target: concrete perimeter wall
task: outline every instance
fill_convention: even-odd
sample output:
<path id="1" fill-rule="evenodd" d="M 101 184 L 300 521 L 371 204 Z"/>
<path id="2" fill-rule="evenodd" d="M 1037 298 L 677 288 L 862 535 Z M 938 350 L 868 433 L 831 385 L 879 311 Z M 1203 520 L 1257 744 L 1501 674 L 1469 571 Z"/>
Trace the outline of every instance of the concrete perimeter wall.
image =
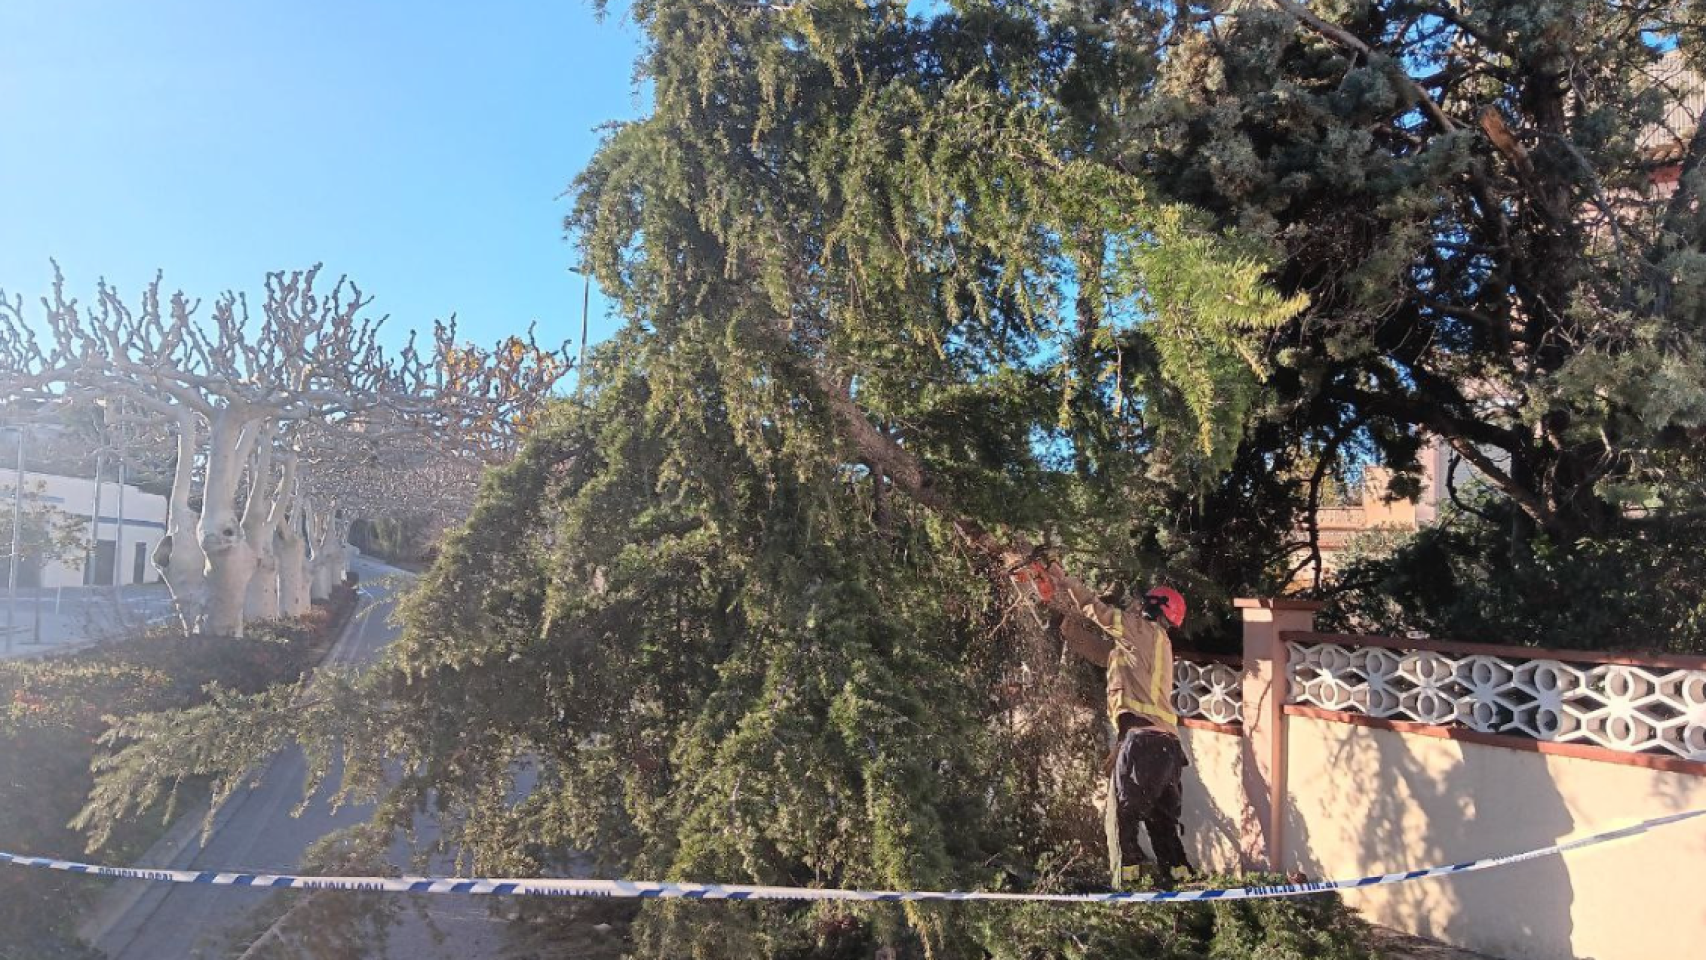
<path id="1" fill-rule="evenodd" d="M 1185 728 L 1181 732 L 1190 763 L 1183 776 L 1186 843 L 1187 851 L 1197 867 L 1235 873 L 1246 864 L 1241 851 L 1242 837 L 1245 831 L 1242 773 L 1243 769 L 1243 741 L 1240 736 L 1204 729 Z"/>
<path id="2" fill-rule="evenodd" d="M 1286 868 L 1319 878 L 1388 873 L 1528 850 L 1639 821 L 1706 807 L 1706 777 L 1375 729 L 1329 720 L 1289 717 Z M 1496 870 L 1349 892 L 1345 898 L 1375 922 L 1512 960 L 1575 958 L 1650 960 L 1706 956 L 1706 818 L 1669 826 L 1653 833 Z"/>
<path id="3" fill-rule="evenodd" d="M 1185 779 L 1187 847 L 1197 865 L 1220 871 L 1300 873 L 1313 881 L 1393 873 L 1519 852 L 1706 806 L 1706 658 L 1618 655 L 1312 634 L 1313 605 L 1284 601 L 1241 601 L 1247 620 L 1238 723 L 1207 723 L 1184 690 L 1189 667 L 1181 667 L 1180 701 L 1190 762 Z M 1706 957 L 1706 817 L 1570 853 L 1475 873 L 1348 891 L 1344 898 L 1372 921 L 1508 960 L 1661 960 Z"/>

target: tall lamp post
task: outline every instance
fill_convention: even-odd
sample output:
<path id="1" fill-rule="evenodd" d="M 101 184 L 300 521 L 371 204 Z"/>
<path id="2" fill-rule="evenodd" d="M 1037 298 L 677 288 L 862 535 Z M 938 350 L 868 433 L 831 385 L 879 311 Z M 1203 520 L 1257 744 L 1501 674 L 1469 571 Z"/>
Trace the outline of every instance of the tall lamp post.
<path id="1" fill-rule="evenodd" d="M 32 568 L 34 584 L 31 591 L 32 614 L 32 635 L 31 644 L 39 646 L 42 642 L 41 623 L 42 616 L 41 607 L 43 596 L 43 576 L 41 556 L 37 554 L 36 565 Z M 23 451 L 24 447 L 25 431 L 20 426 L 19 430 L 18 473 L 18 487 L 21 492 L 23 486 L 24 456 Z M 20 526 L 21 500 L 15 503 L 14 518 L 15 537 Z M 15 547 L 13 553 L 18 554 L 19 548 Z"/>
<path id="2" fill-rule="evenodd" d="M 7 583 L 8 596 L 5 645 L 7 653 L 11 652 L 16 621 L 17 587 L 21 564 L 20 550 L 21 542 L 21 513 L 24 478 L 25 434 L 22 426 L 13 428 L 17 437 L 16 468 L 13 493 L 13 509 Z"/>

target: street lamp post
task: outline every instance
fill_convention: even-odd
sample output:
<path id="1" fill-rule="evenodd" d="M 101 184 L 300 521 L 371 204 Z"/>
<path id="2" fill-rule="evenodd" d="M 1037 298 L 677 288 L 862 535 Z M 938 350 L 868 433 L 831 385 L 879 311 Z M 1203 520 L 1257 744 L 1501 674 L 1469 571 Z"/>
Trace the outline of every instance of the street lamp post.
<path id="1" fill-rule="evenodd" d="M 99 517 L 101 506 L 104 459 L 102 454 L 97 453 L 95 463 L 95 474 L 93 491 L 90 509 L 90 520 L 86 543 L 83 569 L 85 586 L 93 586 L 97 581 L 98 537 L 100 521 Z"/>
<path id="2" fill-rule="evenodd" d="M 123 578 L 125 554 L 124 548 L 125 504 L 125 492 L 128 481 L 127 463 L 121 459 L 118 468 L 118 484 L 116 496 L 116 524 L 114 558 L 112 574 L 112 581 L 115 600 L 119 597 L 124 583 Z"/>
<path id="3" fill-rule="evenodd" d="M 11 652 L 16 621 L 17 586 L 21 563 L 20 553 L 21 537 L 21 514 L 24 479 L 25 436 L 22 427 L 15 427 L 17 438 L 16 471 L 14 481 L 13 512 L 7 583 L 8 597 L 5 646 L 7 653 Z"/>

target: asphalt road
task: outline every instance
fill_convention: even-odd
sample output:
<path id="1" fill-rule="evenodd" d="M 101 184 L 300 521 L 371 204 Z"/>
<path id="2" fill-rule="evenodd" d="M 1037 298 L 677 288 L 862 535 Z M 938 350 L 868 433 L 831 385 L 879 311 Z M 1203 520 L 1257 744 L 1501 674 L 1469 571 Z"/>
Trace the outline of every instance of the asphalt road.
<path id="1" fill-rule="evenodd" d="M 292 815 L 300 800 L 306 769 L 302 754 L 293 747 L 274 757 L 255 786 L 242 789 L 223 806 L 204 845 L 197 837 L 168 864 L 177 869 L 208 869 L 287 873 L 296 871 L 308 846 L 330 832 L 365 821 L 372 809 L 366 806 L 347 806 L 334 812 L 328 802 L 329 787 L 317 794 L 299 816 Z M 124 889 L 123 882 L 107 892 L 106 917 L 93 943 L 113 960 L 149 960 L 224 956 L 233 931 L 251 928 L 250 912 L 274 893 L 242 888 L 152 884 L 140 891 Z M 423 960 L 501 956 L 502 923 L 489 916 L 486 903 L 467 898 L 439 897 L 428 904 L 427 914 L 408 909 L 383 950 L 375 948 L 371 957 Z M 389 622 L 399 584 L 383 579 L 401 572 L 363 560 L 355 566 L 367 598 L 326 660 L 327 665 L 358 666 L 373 662 L 398 632 Z"/>

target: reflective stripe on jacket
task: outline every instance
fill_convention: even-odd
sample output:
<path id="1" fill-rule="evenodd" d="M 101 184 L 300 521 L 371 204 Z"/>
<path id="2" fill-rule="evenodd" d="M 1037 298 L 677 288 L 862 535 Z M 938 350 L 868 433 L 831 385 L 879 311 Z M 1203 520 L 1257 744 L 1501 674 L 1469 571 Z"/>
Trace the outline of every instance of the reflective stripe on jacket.
<path id="1" fill-rule="evenodd" d="M 1128 713 L 1143 718 L 1175 734 L 1178 718 L 1172 707 L 1173 671 L 1173 654 L 1169 635 L 1159 624 L 1139 616 L 1128 616 L 1117 610 L 1111 624 L 1101 625 L 1113 642 L 1108 661 L 1107 699 L 1110 719 L 1117 725 L 1120 715 Z"/>

